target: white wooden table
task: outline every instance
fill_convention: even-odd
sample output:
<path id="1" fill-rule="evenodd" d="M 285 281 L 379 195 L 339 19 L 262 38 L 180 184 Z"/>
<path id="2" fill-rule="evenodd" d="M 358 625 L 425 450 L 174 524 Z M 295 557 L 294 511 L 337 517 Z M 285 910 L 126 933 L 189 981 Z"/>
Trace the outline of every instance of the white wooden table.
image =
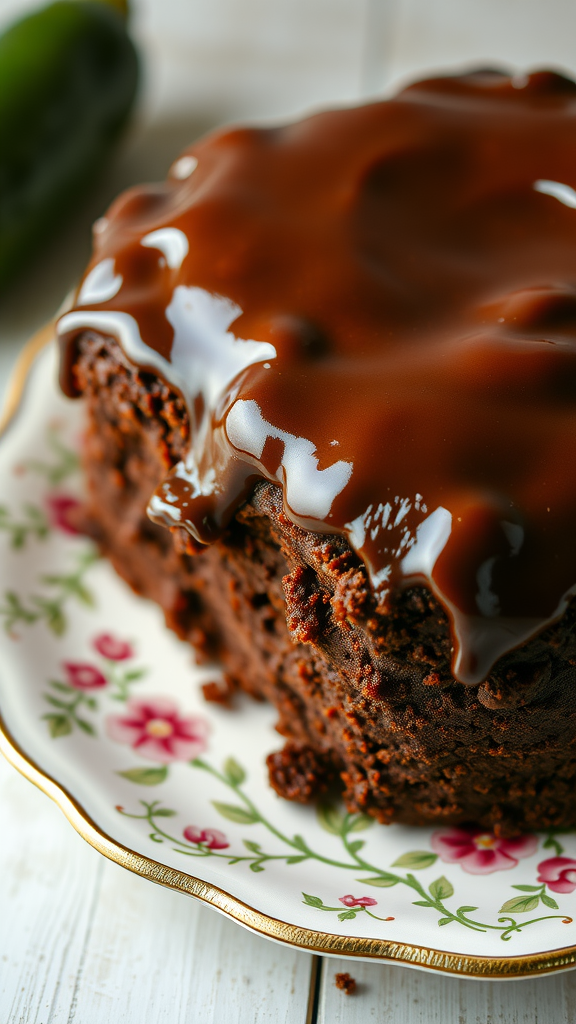
<path id="1" fill-rule="evenodd" d="M 398 967 L 323 959 L 274 945 L 177 893 L 161 889 L 103 859 L 76 835 L 57 807 L 0 759 L 0 1024 L 221 1024 L 394 1022 L 404 1024 L 576 1024 L 576 972 L 520 982 L 461 981 Z M 229 119 L 292 116 L 319 105 L 357 100 L 421 70 L 471 62 L 576 67 L 576 3 L 568 0 L 406 0 L 134 0 L 134 28 L 149 63 L 139 120 L 99 185 L 71 225 L 62 230 L 9 295 L 0 299 L 0 393 L 21 345 L 54 312 L 88 258 L 90 224 L 120 188 L 135 181 L 161 177 L 179 150 L 203 129 Z M 0 0 L 0 25 L 35 4 L 36 0 Z M 334 973 L 347 970 L 357 979 L 358 992 L 350 998 L 334 986 Z"/>

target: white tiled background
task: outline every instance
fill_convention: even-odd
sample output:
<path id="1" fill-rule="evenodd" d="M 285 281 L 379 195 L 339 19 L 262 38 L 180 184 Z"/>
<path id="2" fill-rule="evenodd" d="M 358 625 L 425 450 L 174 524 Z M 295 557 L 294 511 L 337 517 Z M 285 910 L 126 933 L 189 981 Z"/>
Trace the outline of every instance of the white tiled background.
<path id="1" fill-rule="evenodd" d="M 79 274 L 89 254 L 90 225 L 120 188 L 136 181 L 162 177 L 178 151 L 203 130 L 230 119 L 292 117 L 319 106 L 361 100 L 425 71 L 474 63 L 511 65 L 517 69 L 548 65 L 576 71 L 576 0 L 133 0 L 133 30 L 146 60 L 146 76 L 137 118 L 100 182 L 78 212 L 37 257 L 8 295 L 0 296 L 0 393 L 20 346 L 52 314 Z M 311 958 L 251 936 L 207 909 L 151 885 L 106 862 L 75 835 L 54 806 L 4 763 L 0 764 L 0 1024 L 252 1024 L 258 1022 L 305 1024 Z M 346 999 L 332 984 L 337 961 L 325 961 L 317 1020 L 329 1024 L 375 1021 L 409 1024 L 576 1024 L 576 973 L 508 985 L 435 978 L 397 967 L 348 966 L 362 983 L 358 995 Z M 0 27 L 36 4 L 36 0 L 0 0 Z"/>

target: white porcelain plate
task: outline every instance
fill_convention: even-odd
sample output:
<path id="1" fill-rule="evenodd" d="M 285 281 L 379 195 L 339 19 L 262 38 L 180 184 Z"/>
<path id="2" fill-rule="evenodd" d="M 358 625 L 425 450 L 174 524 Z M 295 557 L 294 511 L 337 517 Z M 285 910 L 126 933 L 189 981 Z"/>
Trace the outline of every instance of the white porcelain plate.
<path id="1" fill-rule="evenodd" d="M 542 832 L 509 842 L 475 830 L 384 827 L 337 807 L 305 808 L 280 800 L 266 783 L 265 756 L 283 742 L 274 731 L 274 710 L 245 699 L 232 711 L 203 701 L 200 684 L 214 678 L 218 670 L 194 667 L 190 649 L 166 629 L 159 608 L 135 596 L 85 538 L 73 532 L 70 512 L 82 493 L 76 453 L 82 428 L 82 404 L 64 399 L 57 390 L 55 348 L 49 344 L 34 361 L 21 401 L 0 443 L 0 705 L 3 721 L 1 745 L 9 760 L 57 801 L 81 834 L 106 855 L 149 878 L 205 900 L 247 926 L 283 942 L 328 953 L 401 962 L 457 974 L 519 977 L 576 965 L 576 836 Z"/>

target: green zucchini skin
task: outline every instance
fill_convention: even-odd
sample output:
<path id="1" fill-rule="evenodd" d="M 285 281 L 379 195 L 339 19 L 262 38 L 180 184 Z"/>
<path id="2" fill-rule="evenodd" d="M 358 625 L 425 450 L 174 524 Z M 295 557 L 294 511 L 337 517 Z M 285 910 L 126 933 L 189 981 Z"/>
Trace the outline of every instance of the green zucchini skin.
<path id="1" fill-rule="evenodd" d="M 51 232 L 57 232 L 65 217 L 100 167 L 128 115 L 136 93 L 139 75 L 138 56 L 119 12 L 106 4 L 92 0 L 59 0 L 13 24 L 0 38 L 0 291 Z"/>

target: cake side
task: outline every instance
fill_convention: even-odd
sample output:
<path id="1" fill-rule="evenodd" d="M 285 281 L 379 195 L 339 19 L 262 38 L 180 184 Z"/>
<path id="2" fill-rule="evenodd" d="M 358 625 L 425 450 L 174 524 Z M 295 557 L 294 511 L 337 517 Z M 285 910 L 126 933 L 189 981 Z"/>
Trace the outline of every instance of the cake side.
<path id="1" fill-rule="evenodd" d="M 399 821 L 411 824 L 477 822 L 501 835 L 532 828 L 575 826 L 576 822 L 576 647 L 573 605 L 560 622 L 500 661 L 485 683 L 471 688 L 455 681 L 450 671 L 451 643 L 447 615 L 427 588 L 418 585 L 401 590 L 386 615 L 379 609 L 364 565 L 344 537 L 307 531 L 293 523 L 284 510 L 280 487 L 259 482 L 219 540 L 209 547 L 199 546 L 181 526 L 169 531 L 151 522 L 145 512 L 150 494 L 187 448 L 189 424 L 182 397 L 155 374 L 134 367 L 115 340 L 88 331 L 79 339 L 73 373 L 77 388 L 87 398 L 88 418 L 84 457 L 89 493 L 83 524 L 133 589 L 161 604 L 168 624 L 204 657 L 220 659 L 231 682 L 254 696 L 270 700 L 279 711 L 278 731 L 289 740 L 284 750 L 268 759 L 272 783 L 283 795 L 302 800 L 312 799 L 336 779 L 341 780 L 348 809 L 365 811 L 383 822 Z"/>

